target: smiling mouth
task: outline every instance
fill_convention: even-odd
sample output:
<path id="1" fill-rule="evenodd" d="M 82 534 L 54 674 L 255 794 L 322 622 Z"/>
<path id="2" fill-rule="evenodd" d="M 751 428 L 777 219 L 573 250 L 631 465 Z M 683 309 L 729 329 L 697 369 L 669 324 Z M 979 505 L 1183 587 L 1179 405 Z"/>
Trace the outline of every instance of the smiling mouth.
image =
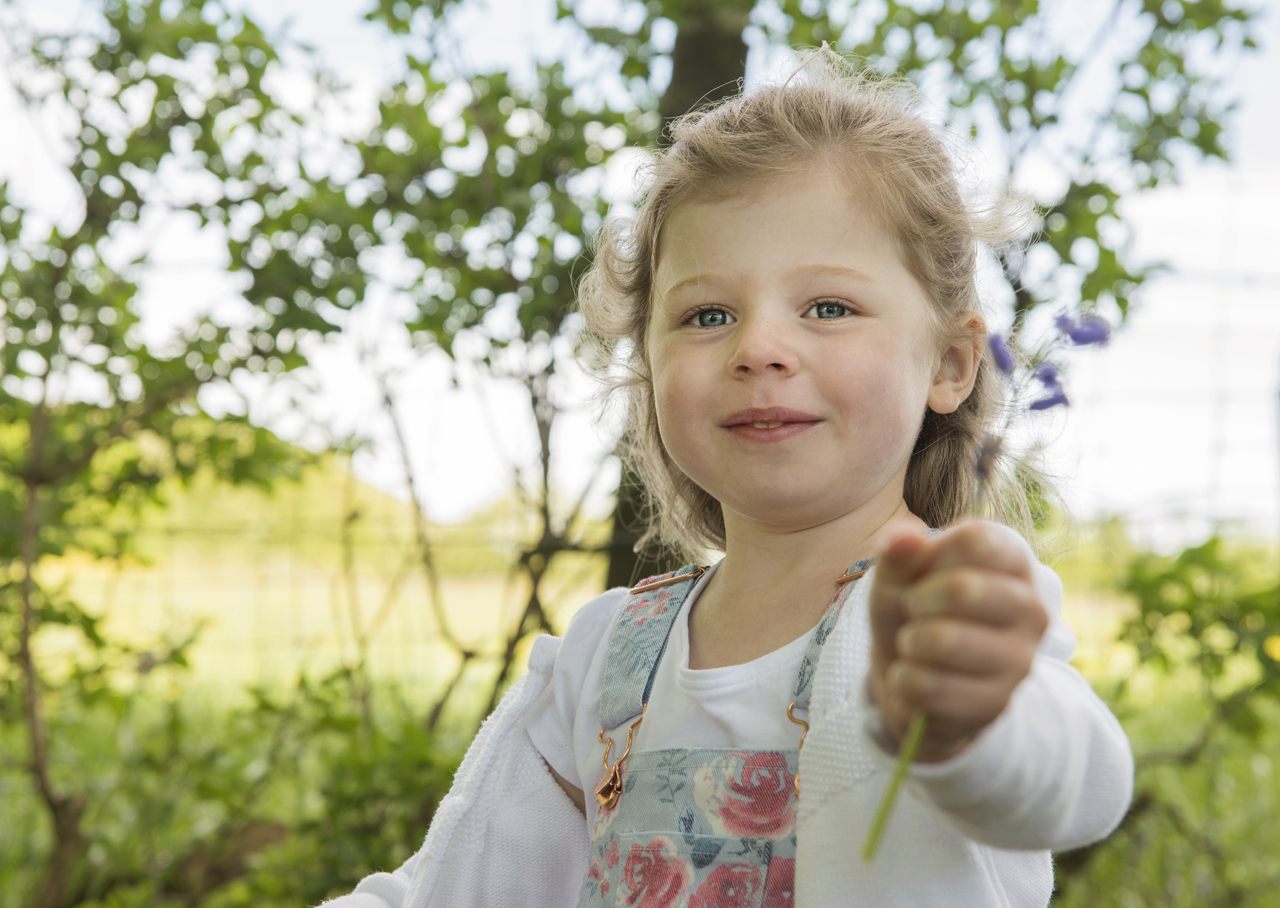
<path id="1" fill-rule="evenodd" d="M 752 408 L 736 412 L 725 418 L 721 423 L 722 427 L 730 429 L 739 427 L 766 430 L 772 430 L 795 424 L 814 424 L 822 421 L 821 416 L 785 407 L 768 407 L 766 408 Z"/>
<path id="2" fill-rule="evenodd" d="M 721 423 L 722 428 L 740 441 L 750 444 L 781 444 L 806 433 L 824 421 L 821 416 L 785 407 L 753 408 L 732 414 Z"/>

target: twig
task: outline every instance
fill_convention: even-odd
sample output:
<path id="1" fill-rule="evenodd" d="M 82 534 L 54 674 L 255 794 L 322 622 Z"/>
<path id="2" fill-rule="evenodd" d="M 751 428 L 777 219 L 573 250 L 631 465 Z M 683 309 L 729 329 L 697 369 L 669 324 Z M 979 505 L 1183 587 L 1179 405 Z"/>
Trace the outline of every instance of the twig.
<path id="1" fill-rule="evenodd" d="M 354 476 L 348 470 L 344 488 L 344 504 L 340 535 L 342 554 L 341 568 L 346 590 L 347 609 L 353 640 L 356 650 L 354 663 L 348 667 L 348 685 L 352 696 L 359 708 L 367 730 L 371 717 L 371 705 L 366 673 L 368 638 L 361 625 L 358 584 L 355 574 L 355 560 L 352 527 L 360 517 L 360 510 L 352 504 L 351 498 Z"/>
<path id="2" fill-rule="evenodd" d="M 399 568 L 392 578 L 385 593 L 381 604 L 366 633 L 370 636 L 377 634 L 380 630 L 383 624 L 399 601 L 400 590 L 417 560 L 413 552 L 409 552 L 402 561 Z"/>
<path id="3" fill-rule="evenodd" d="M 464 650 L 460 652 L 460 662 L 456 672 L 434 705 L 424 726 L 428 732 L 434 732 L 443 714 L 446 704 L 459 684 L 470 662 L 475 655 L 474 651 Z"/>
<path id="4" fill-rule="evenodd" d="M 604 467 L 613 456 L 613 451 L 608 451 L 597 461 L 596 465 L 582 491 L 567 515 L 562 527 L 562 535 L 568 536 L 583 510 L 588 497 L 596 482 L 604 474 Z"/>
<path id="5" fill-rule="evenodd" d="M 420 563 L 426 577 L 432 609 L 440 633 L 445 642 L 460 653 L 466 649 L 451 628 L 445 611 L 439 575 L 435 562 L 433 550 L 427 532 L 427 523 L 418 490 L 407 441 L 391 389 L 385 376 L 380 374 L 377 378 L 382 394 L 384 408 L 394 433 L 413 512 L 414 529 Z"/>
<path id="6" fill-rule="evenodd" d="M 1216 701 L 1212 715 L 1200 730 L 1191 744 L 1181 750 L 1169 751 L 1155 751 L 1135 757 L 1135 771 L 1141 771 L 1162 764 L 1191 765 L 1202 755 L 1216 732 L 1223 725 L 1256 694 L 1268 685 L 1264 680 L 1242 689 L 1223 700 Z"/>

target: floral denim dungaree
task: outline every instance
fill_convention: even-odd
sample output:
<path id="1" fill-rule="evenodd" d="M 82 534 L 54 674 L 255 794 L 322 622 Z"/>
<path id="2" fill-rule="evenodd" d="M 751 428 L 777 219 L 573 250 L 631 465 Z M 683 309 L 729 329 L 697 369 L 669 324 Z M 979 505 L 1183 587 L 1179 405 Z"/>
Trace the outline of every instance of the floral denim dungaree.
<path id="1" fill-rule="evenodd" d="M 596 787 L 598 811 L 592 834 L 591 863 L 579 894 L 578 906 L 627 906 L 631 908 L 790 908 L 794 904 L 795 830 L 801 733 L 796 748 L 783 750 L 677 749 L 630 752 L 632 734 L 642 719 L 669 634 L 691 590 L 707 568 L 692 566 L 648 580 L 635 587 L 612 632 L 606 656 L 600 708 L 605 771 Z M 808 710 L 817 660 L 856 579 L 873 564 L 871 558 L 854 564 L 839 582 L 843 584 L 811 636 L 794 686 L 792 708 Z M 613 733 L 626 730 L 625 749 Z M 808 727 L 788 710 L 793 722 Z"/>

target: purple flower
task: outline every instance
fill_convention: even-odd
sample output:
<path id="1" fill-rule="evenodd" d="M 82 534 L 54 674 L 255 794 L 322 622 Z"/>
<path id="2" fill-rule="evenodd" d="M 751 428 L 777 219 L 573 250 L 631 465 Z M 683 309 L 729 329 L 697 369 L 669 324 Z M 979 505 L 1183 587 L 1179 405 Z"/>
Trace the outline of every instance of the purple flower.
<path id="1" fill-rule="evenodd" d="M 1056 316 L 1054 322 L 1058 330 L 1064 335 L 1070 335 L 1071 332 L 1078 329 L 1078 323 L 1068 313 L 1064 312 Z"/>
<path id="2" fill-rule="evenodd" d="M 1096 316 L 1090 316 L 1072 329 L 1066 332 L 1071 341 L 1077 345 L 1100 345 L 1106 343 L 1109 337 L 1109 326 L 1106 321 Z"/>
<path id="3" fill-rule="evenodd" d="M 992 334 L 988 338 L 988 345 L 994 362 L 1001 372 L 1007 376 L 1011 375 L 1014 365 L 1014 356 L 1004 340 L 1000 336 Z"/>
<path id="4" fill-rule="evenodd" d="M 1051 363 L 1046 362 L 1040 364 L 1034 371 L 1035 377 L 1044 384 L 1046 388 L 1052 390 L 1060 387 L 1059 375 L 1059 371 L 1057 367 Z"/>
<path id="5" fill-rule="evenodd" d="M 1051 391 L 1050 395 L 1032 402 L 1028 407 L 1032 410 L 1044 410 L 1059 406 L 1067 406 L 1069 402 L 1061 386 L 1053 386 L 1048 389 Z"/>

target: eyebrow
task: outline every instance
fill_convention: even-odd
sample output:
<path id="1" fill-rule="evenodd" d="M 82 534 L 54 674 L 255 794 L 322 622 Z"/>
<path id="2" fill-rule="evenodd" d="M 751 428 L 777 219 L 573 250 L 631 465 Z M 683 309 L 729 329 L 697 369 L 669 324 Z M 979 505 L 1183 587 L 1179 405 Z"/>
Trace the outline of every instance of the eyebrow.
<path id="1" fill-rule="evenodd" d="M 875 283 L 872 278 L 859 270 L 844 266 L 832 264 L 810 264 L 796 266 L 788 270 L 792 273 L 801 276 L 823 277 L 830 276 L 856 280 L 865 283 Z M 718 276 L 698 274 L 681 280 L 664 292 L 662 296 L 667 297 L 688 287 L 706 284 L 717 284 L 723 280 Z"/>

